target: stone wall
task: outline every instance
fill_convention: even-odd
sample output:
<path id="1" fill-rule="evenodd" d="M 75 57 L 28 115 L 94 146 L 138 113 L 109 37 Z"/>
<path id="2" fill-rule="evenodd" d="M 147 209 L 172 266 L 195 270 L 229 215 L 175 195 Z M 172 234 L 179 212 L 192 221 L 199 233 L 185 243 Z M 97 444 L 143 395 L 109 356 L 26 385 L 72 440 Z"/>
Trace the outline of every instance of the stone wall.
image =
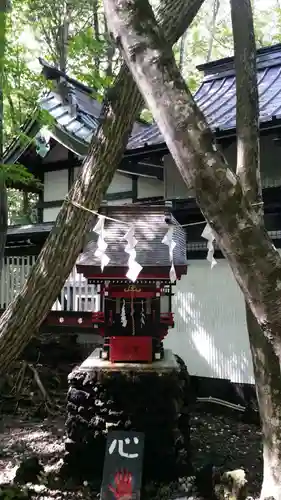
<path id="1" fill-rule="evenodd" d="M 141 370 L 135 368 L 114 370 L 98 367 L 91 369 L 83 368 L 84 363 L 69 376 L 69 386 L 67 405 L 65 469 L 67 473 L 79 480 L 101 480 L 102 474 L 107 434 L 110 430 L 133 430 L 145 433 L 145 445 L 143 471 L 144 481 L 152 480 L 170 481 L 180 476 L 187 475 L 191 472 L 189 434 L 189 416 L 181 412 L 188 402 L 188 389 L 189 377 L 184 364 L 178 359 L 173 358 L 173 367 L 161 370 L 157 362 L 154 369 Z"/>

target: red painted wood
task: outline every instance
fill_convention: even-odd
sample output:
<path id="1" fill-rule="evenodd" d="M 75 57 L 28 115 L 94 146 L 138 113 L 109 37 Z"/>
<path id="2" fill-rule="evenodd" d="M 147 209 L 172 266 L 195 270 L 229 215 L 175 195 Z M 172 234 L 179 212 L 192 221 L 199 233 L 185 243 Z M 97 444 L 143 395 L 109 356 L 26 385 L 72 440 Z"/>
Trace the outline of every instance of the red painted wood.
<path id="1" fill-rule="evenodd" d="M 43 324 L 45 326 L 47 325 L 51 327 L 53 326 L 70 327 L 74 327 L 78 330 L 80 329 L 92 327 L 93 329 L 93 333 L 98 333 L 94 331 L 92 323 L 92 314 L 89 312 L 75 312 L 75 313 L 67 311 L 51 311 L 47 316 Z"/>
<path id="2" fill-rule="evenodd" d="M 113 298 L 132 298 L 130 297 L 137 298 L 151 298 L 155 297 L 156 293 L 156 290 L 152 291 L 143 291 L 137 292 L 131 291 L 127 292 L 121 291 L 116 291 L 113 290 L 109 291 L 109 296 Z"/>
<path id="3" fill-rule="evenodd" d="M 116 279 L 127 280 L 126 275 L 128 268 L 126 267 L 117 267 L 111 268 L 107 266 L 102 273 L 99 267 L 91 266 L 86 266 L 77 264 L 77 272 L 83 274 L 86 278 L 91 279 L 97 279 L 101 280 L 112 279 Z M 142 270 L 138 278 L 138 279 L 157 280 L 169 280 L 169 276 L 170 268 L 165 266 L 157 266 L 153 267 L 147 267 Z M 175 266 L 175 269 L 178 280 L 183 274 L 187 274 L 187 265 L 185 266 Z"/>
<path id="4" fill-rule="evenodd" d="M 169 326 L 173 326 L 174 324 L 174 313 L 172 312 L 169 312 L 165 313 L 160 313 L 160 323 Z"/>
<path id="5" fill-rule="evenodd" d="M 136 361 L 145 362 L 152 362 L 152 337 L 134 336 L 118 336 L 110 338 L 110 362 L 132 362 Z"/>
<path id="6" fill-rule="evenodd" d="M 93 312 L 92 315 L 92 322 L 95 323 L 104 323 L 105 319 L 104 317 L 104 313 L 100 311 L 96 312 Z"/>

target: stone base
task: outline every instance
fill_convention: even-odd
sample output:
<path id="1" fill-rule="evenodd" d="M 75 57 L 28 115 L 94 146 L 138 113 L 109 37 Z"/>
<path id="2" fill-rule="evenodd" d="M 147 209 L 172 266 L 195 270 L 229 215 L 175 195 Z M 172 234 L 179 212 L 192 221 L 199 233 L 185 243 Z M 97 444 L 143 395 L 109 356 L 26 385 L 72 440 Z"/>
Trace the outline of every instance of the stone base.
<path id="1" fill-rule="evenodd" d="M 165 351 L 164 359 L 150 365 L 126 363 L 115 364 L 99 359 L 99 350 L 95 350 L 92 355 L 69 375 L 69 388 L 67 401 L 66 442 L 65 466 L 69 475 L 79 480 L 102 480 L 102 475 L 107 434 L 111 430 L 133 430 L 145 433 L 145 445 L 143 471 L 144 481 L 155 480 L 166 482 L 191 473 L 189 435 L 189 416 L 180 412 L 187 403 L 189 377 L 184 364 L 169 351 Z"/>

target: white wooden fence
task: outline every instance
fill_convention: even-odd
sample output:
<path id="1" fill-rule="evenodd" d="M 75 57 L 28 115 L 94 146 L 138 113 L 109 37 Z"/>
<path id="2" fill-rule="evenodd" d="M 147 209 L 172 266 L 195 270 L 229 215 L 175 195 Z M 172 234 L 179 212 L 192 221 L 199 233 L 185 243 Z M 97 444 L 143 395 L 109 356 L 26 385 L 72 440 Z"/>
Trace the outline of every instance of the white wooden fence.
<path id="1" fill-rule="evenodd" d="M 82 311 L 98 311 L 99 303 L 99 297 L 96 285 L 88 285 L 86 279 L 80 274 L 78 274 L 75 267 L 72 271 L 53 306 L 51 310 Z M 0 309 L 5 309 L 7 306 L 15 297 L 19 293 L 35 262 L 37 256 L 10 256 L 5 258 L 3 269 L 1 274 L 0 291 Z"/>

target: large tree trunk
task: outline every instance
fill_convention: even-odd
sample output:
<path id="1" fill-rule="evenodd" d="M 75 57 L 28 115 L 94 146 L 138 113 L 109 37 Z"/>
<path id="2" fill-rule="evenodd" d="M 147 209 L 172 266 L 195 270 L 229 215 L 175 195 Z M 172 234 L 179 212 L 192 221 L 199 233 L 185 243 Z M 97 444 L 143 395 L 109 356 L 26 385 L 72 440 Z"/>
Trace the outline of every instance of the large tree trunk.
<path id="1" fill-rule="evenodd" d="M 258 101 L 255 41 L 253 19 L 250 0 L 245 0 L 237 5 L 237 0 L 231 0 L 231 8 L 235 58 L 237 107 L 236 120 L 237 144 L 237 174 L 240 180 L 244 194 L 252 205 L 253 216 L 260 225 L 264 225 L 260 166 L 259 143 L 259 127 L 258 122 L 259 116 Z M 272 345 L 264 335 L 250 309 L 246 303 L 246 312 L 247 326 L 252 355 L 259 409 L 263 433 L 263 448 L 264 468 L 262 494 L 262 498 L 271 497 L 280 497 L 281 473 L 281 376 L 279 358 L 273 349 Z"/>
<path id="2" fill-rule="evenodd" d="M 21 292 L 0 318 L 0 372 L 7 370 L 13 361 L 20 353 L 35 333 L 50 310 L 75 263 L 83 244 L 83 239 L 87 231 L 92 215 L 88 212 L 72 204 L 72 201 L 92 210 L 98 210 L 105 193 L 122 158 L 131 131 L 135 120 L 143 104 L 142 98 L 127 67 L 123 65 L 114 87 L 110 93 L 102 124 L 92 142 L 89 153 L 83 164 L 82 172 L 77 179 L 61 209 L 53 228 L 34 266 L 30 275 Z M 165 0 L 159 8 L 158 15 L 169 43 L 174 43 L 183 33 L 202 4 L 204 0 Z"/>
<path id="3" fill-rule="evenodd" d="M 267 413 L 261 416 L 265 424 L 265 481 L 269 480 L 276 499 L 281 498 L 279 474 L 280 422 L 280 409 L 276 403 L 280 400 L 279 373 L 277 358 L 281 360 L 281 259 L 264 228 L 251 200 L 251 193 L 247 189 L 247 184 L 252 182 L 253 170 L 243 173 L 243 189 L 238 179 L 229 169 L 225 161 L 217 152 L 214 138 L 209 129 L 203 115 L 197 107 L 178 71 L 171 51 L 165 42 L 162 33 L 157 28 L 153 14 L 147 2 L 136 0 L 134 5 L 130 0 L 104 0 L 109 25 L 117 39 L 134 77 L 154 116 L 186 184 L 195 190 L 197 202 L 214 232 L 218 242 L 232 268 L 234 275 L 261 330 L 260 335 L 256 334 L 253 352 L 256 367 L 260 368 L 258 393 L 262 395 L 263 384 L 267 382 L 266 387 L 275 387 L 276 399 L 263 395 L 262 410 Z M 255 120 L 254 127 L 254 137 L 245 154 L 249 157 L 257 155 L 256 124 Z M 273 370 L 277 368 L 278 381 L 259 364 L 261 360 L 271 365 Z M 253 184 L 256 189 L 254 201 L 260 196 L 259 183 Z M 239 131 L 245 133 L 246 143 L 253 128 L 244 130 Z M 270 414 L 277 418 L 277 422 L 268 423 L 268 418 Z M 254 62 L 245 60 L 246 69 L 251 72 L 247 65 Z M 251 99 L 256 99 L 254 88 Z M 256 120 L 255 115 L 248 118 Z M 272 356 L 273 350 L 276 356 Z"/>
<path id="4" fill-rule="evenodd" d="M 0 11 L 0 278 L 4 259 L 8 220 L 8 211 L 7 192 L 5 182 L 5 178 L 3 166 L 4 134 L 4 98 L 3 94 L 4 90 L 4 68 L 5 62 L 4 58 L 5 54 L 6 30 L 6 14 L 9 6 L 7 0 L 1 0 Z"/>
<path id="5" fill-rule="evenodd" d="M 5 183 L 5 178 L 3 172 L 0 175 L 0 281 L 1 279 L 1 272 L 4 264 L 5 248 L 7 232 L 8 224 L 8 208 L 7 191 Z"/>
<path id="6" fill-rule="evenodd" d="M 252 355 L 259 410 L 262 427 L 263 451 L 263 482 L 261 495 L 261 499 L 272 498 L 276 500 L 280 500 L 281 496 L 280 490 L 281 484 L 280 476 L 281 472 L 281 423 L 280 384 L 281 375 L 280 372 L 280 363 L 277 355 L 275 354 L 272 343 L 266 338 L 248 306 L 246 306 L 247 320 L 247 325 Z"/>
<path id="7" fill-rule="evenodd" d="M 136 1 L 134 9 L 126 0 L 118 3 L 113 0 L 104 0 L 112 30 L 118 38 L 132 72 L 155 117 L 186 184 L 195 188 L 198 203 L 215 232 L 219 243 L 230 263 L 236 278 L 252 310 L 248 314 L 249 333 L 254 364 L 264 437 L 264 481 L 263 496 L 273 495 L 277 499 L 281 498 L 280 487 L 280 415 L 280 348 L 281 344 L 280 291 L 280 257 L 270 241 L 263 225 L 261 205 L 261 189 L 259 177 L 259 158 L 257 88 L 253 31 L 249 1 L 243 0 L 242 20 L 237 18 L 237 11 L 233 12 L 233 23 L 236 29 L 235 34 L 238 99 L 237 104 L 238 161 L 237 170 L 241 183 L 230 173 L 226 164 L 216 152 L 214 141 L 203 117 L 185 86 L 175 66 L 172 54 L 159 36 L 149 7 Z M 238 37 L 237 30 L 238 22 L 242 23 Z"/>
<path id="8" fill-rule="evenodd" d="M 253 213 L 251 201 L 245 196 L 238 178 L 228 167 L 223 157 L 218 154 L 214 138 L 203 115 L 197 107 L 178 70 L 171 50 L 157 26 L 151 8 L 146 0 L 104 0 L 108 22 L 136 81 L 151 110 L 182 176 L 188 187 L 195 190 L 197 202 L 214 232 L 216 238 L 233 271 L 235 277 L 265 337 L 271 344 L 279 359 L 281 355 L 281 259 L 263 226 Z"/>

